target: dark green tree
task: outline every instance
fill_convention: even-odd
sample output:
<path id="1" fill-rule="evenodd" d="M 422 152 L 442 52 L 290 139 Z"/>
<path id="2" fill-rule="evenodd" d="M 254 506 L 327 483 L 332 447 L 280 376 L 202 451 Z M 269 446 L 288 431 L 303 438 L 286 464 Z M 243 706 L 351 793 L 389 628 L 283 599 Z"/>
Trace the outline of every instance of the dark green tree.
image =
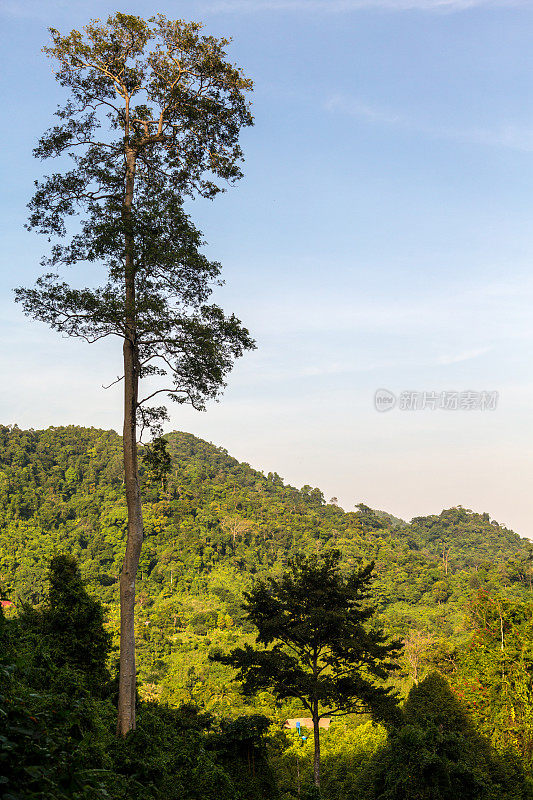
<path id="1" fill-rule="evenodd" d="M 43 616 L 45 632 L 52 643 L 56 664 L 64 664 L 80 671 L 86 676 L 93 692 L 99 693 L 109 677 L 106 664 L 111 647 L 111 635 L 105 630 L 102 605 L 88 594 L 84 586 L 76 559 L 68 555 L 58 555 L 53 558 L 50 565 L 48 599 Z"/>
<path id="2" fill-rule="evenodd" d="M 392 690 L 376 683 L 385 680 L 396 666 L 394 660 L 400 649 L 400 641 L 387 641 L 383 631 L 369 627 L 368 623 L 376 609 L 368 603 L 373 563 L 345 575 L 341 572 L 339 551 L 325 552 L 322 558 L 298 556 L 291 560 L 288 571 L 279 579 L 270 578 L 267 583 L 258 582 L 245 597 L 245 610 L 248 618 L 258 629 L 257 641 L 264 648 L 247 645 L 226 655 L 215 655 L 215 659 L 238 669 L 237 679 L 242 681 L 244 694 L 251 694 L 268 687 L 279 699 L 297 698 L 310 713 L 314 731 L 314 783 L 320 786 L 320 749 L 319 722 L 321 718 L 370 711 L 377 720 L 392 720 L 396 717 L 397 698 Z"/>
<path id="3" fill-rule="evenodd" d="M 487 739 L 479 734 L 462 705 L 452 692 L 445 678 L 434 671 L 411 690 L 402 711 L 402 723 L 393 729 L 386 744 L 375 756 L 361 782 L 360 793 L 372 800 L 486 800 L 525 800 L 531 797 L 519 760 L 509 752 L 504 759 L 490 745 Z"/>
<path id="4" fill-rule="evenodd" d="M 234 316 L 225 316 L 219 306 L 206 304 L 221 267 L 200 254 L 201 236 L 182 210 L 185 195 L 212 197 L 222 188 L 217 181 L 231 182 L 239 178 L 242 155 L 238 142 L 240 129 L 253 121 L 243 93 L 253 86 L 226 58 L 227 40 L 201 35 L 201 25 L 155 16 L 147 22 L 139 17 L 118 13 L 103 24 L 98 20 L 64 35 L 51 28 L 52 44 L 43 50 L 55 60 L 56 78 L 69 94 L 66 104 L 57 111 L 58 123 L 43 135 L 34 153 L 41 159 L 58 158 L 71 167 L 37 182 L 28 226 L 53 239 L 50 255 L 42 261 L 47 271 L 32 289 L 21 288 L 15 293 L 25 312 L 62 333 L 92 342 L 113 335 L 122 341 L 124 400 L 123 448 L 128 522 L 128 535 L 120 582 L 121 614 L 118 732 L 123 735 L 135 727 L 135 694 L 136 672 L 134 632 L 135 584 L 143 537 L 143 522 L 137 458 L 138 425 L 159 434 L 167 412 L 163 406 L 150 407 L 146 404 L 159 394 L 202 410 L 207 399 L 217 397 L 235 358 L 254 345 L 249 335 Z M 102 285 L 95 289 L 92 268 L 88 288 L 75 288 L 59 279 L 57 269 L 77 264 L 104 266 L 108 273 Z M 75 232 L 65 219 L 81 214 L 80 227 Z M 142 378 L 151 379 L 143 397 L 138 388 Z"/>
<path id="5" fill-rule="evenodd" d="M 49 587 L 47 596 L 41 610 L 26 606 L 19 618 L 21 644 L 25 643 L 26 657 L 38 684 L 47 689 L 48 681 L 52 676 L 56 683 L 64 684 L 68 673 L 74 682 L 95 695 L 101 695 L 110 678 L 107 662 L 111 647 L 111 636 L 104 628 L 103 608 L 100 602 L 89 595 L 84 586 L 76 559 L 68 555 L 59 555 L 52 558 L 49 571 Z M 40 680 L 44 674 L 44 683 Z"/>

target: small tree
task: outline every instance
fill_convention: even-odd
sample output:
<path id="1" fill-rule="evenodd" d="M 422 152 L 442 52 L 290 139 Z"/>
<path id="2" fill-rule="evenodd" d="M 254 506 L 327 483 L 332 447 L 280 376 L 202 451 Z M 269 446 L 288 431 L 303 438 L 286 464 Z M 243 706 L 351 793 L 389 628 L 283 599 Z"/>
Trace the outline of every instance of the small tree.
<path id="1" fill-rule="evenodd" d="M 247 646 L 214 658 L 238 669 L 237 679 L 242 681 L 245 695 L 269 688 L 279 699 L 298 698 L 311 715 L 314 732 L 314 783 L 320 786 L 320 749 L 319 722 L 321 718 L 371 711 L 376 719 L 389 720 L 395 716 L 397 698 L 392 690 L 376 684 L 374 679 L 384 680 L 396 666 L 393 660 L 400 650 L 400 641 L 387 642 L 384 632 L 367 626 L 376 609 L 368 604 L 373 563 L 343 577 L 339 562 L 339 551 L 328 551 L 322 558 L 298 556 L 290 562 L 288 571 L 278 580 L 270 578 L 267 583 L 258 582 L 245 597 L 245 608 L 248 618 L 258 629 L 257 641 L 265 648 Z"/>
<path id="2" fill-rule="evenodd" d="M 67 168 L 36 183 L 29 226 L 56 240 L 43 264 L 48 272 L 38 280 L 36 288 L 16 290 L 25 312 L 61 332 L 91 342 L 113 335 L 122 340 L 123 352 L 124 417 L 123 440 L 128 532 L 120 585 L 121 622 L 118 732 L 123 735 L 135 727 L 135 696 L 136 674 L 134 634 L 135 581 L 144 534 L 137 457 L 138 424 L 160 434 L 166 408 L 146 406 L 158 394 L 201 408 L 219 393 L 235 359 L 254 344 L 237 319 L 206 303 L 221 267 L 198 252 L 203 239 L 183 211 L 183 197 L 197 193 L 212 198 L 220 189 L 217 179 L 231 182 L 239 178 L 242 155 L 237 141 L 241 127 L 253 124 L 244 94 L 253 84 L 225 59 L 228 40 L 201 35 L 201 24 L 167 20 L 162 14 L 146 20 L 119 12 L 102 25 L 97 19 L 80 31 L 63 35 L 51 28 L 52 44 L 43 50 L 56 61 L 56 78 L 70 94 L 66 104 L 56 112 L 59 123 L 43 135 L 34 153 L 41 159 L 61 157 Z M 91 275 L 88 288 L 76 288 L 59 280 L 56 269 L 81 263 L 85 266 L 101 262 L 108 271 L 102 286 L 94 288 Z M 149 388 L 144 397 L 139 392 L 139 382 L 150 375 L 165 381 Z M 82 214 L 80 230 L 67 229 L 65 218 Z"/>

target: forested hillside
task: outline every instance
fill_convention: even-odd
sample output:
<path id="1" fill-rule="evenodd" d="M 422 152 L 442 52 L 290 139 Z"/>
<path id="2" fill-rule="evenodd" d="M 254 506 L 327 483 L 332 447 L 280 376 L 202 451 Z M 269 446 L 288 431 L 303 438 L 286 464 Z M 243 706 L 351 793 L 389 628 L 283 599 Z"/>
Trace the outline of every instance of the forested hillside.
<path id="1" fill-rule="evenodd" d="M 464 584 L 520 589 L 529 588 L 529 541 L 491 520 L 487 513 L 478 514 L 459 507 L 428 517 L 416 517 L 409 526 L 363 505 L 348 513 L 326 502 L 320 490 L 306 485 L 299 490 L 286 485 L 276 473 L 265 475 L 230 457 L 226 451 L 182 432 L 167 436 L 173 467 L 166 489 L 152 482 L 144 469 L 145 531 L 142 578 L 147 586 L 202 587 L 221 568 L 248 576 L 267 568 L 272 571 L 283 567 L 292 552 L 334 545 L 342 550 L 348 562 L 359 557 L 376 561 L 384 608 L 399 600 L 433 607 L 454 605 Z M 23 432 L 16 427 L 0 427 L 0 484 L 2 539 L 2 581 L 5 591 L 37 602 L 42 595 L 43 571 L 53 553 L 66 548 L 80 559 L 85 576 L 100 597 L 111 602 L 121 559 L 125 516 L 121 461 L 121 440 L 115 432 L 72 427 Z"/>
<path id="2" fill-rule="evenodd" d="M 141 452 L 146 537 L 138 580 L 136 627 L 141 699 L 159 701 L 176 708 L 188 702 L 226 721 L 261 712 L 278 724 L 301 711 L 296 701 L 280 704 L 266 691 L 245 699 L 232 669 L 208 657 L 254 640 L 255 633 L 241 606 L 244 591 L 260 576 L 283 574 L 292 555 L 338 549 L 347 570 L 361 562 L 375 561 L 373 597 L 378 606 L 376 622 L 405 641 L 395 685 L 403 696 L 435 667 L 445 676 L 482 733 L 502 753 L 513 747 L 529 771 L 533 749 L 531 730 L 533 707 L 530 646 L 533 615 L 531 543 L 482 514 L 457 507 L 407 523 L 362 505 L 349 513 L 326 501 L 318 488 L 287 486 L 276 473 L 266 475 L 236 461 L 224 450 L 188 434 L 175 432 L 167 436 L 172 464 L 168 481 L 160 481 Z M 114 641 L 108 663 L 113 674 L 118 630 L 118 580 L 125 539 L 126 515 L 121 464 L 121 439 L 115 432 L 72 427 L 23 432 L 16 427 L 0 427 L 0 591 L 8 618 L 31 613 L 31 608 L 46 608 L 51 557 L 65 553 L 76 557 L 89 594 L 104 603 L 106 626 Z M 365 779 L 356 758 L 368 759 L 383 742 L 383 731 L 351 721 L 325 739 L 325 779 L 337 787 L 349 761 L 352 778 Z M 274 739 L 270 759 L 280 785 L 295 786 L 294 763 L 309 771 L 310 745 Z"/>
<path id="3" fill-rule="evenodd" d="M 238 703 L 223 668 L 207 664 L 209 648 L 230 646 L 249 634 L 242 622 L 241 596 L 254 577 L 263 573 L 279 574 L 296 551 L 316 552 L 331 545 L 341 550 L 347 567 L 360 560 L 375 561 L 377 578 L 374 587 L 381 621 L 387 629 L 403 636 L 418 628 L 459 643 L 471 634 L 465 623 L 465 608 L 479 589 L 517 599 L 527 599 L 531 591 L 530 543 L 482 514 L 456 508 L 406 524 L 361 505 L 349 513 L 326 501 L 318 488 L 287 486 L 275 472 L 265 475 L 230 457 L 226 451 L 189 434 L 176 432 L 167 436 L 173 467 L 165 489 L 143 469 L 145 533 L 138 592 L 138 632 L 141 675 L 146 691 L 176 702 L 193 697 L 202 699 L 210 708 L 227 710 Z M 121 467 L 121 439 L 115 432 L 72 427 L 30 432 L 4 426 L 0 430 L 0 580 L 4 596 L 16 603 L 39 604 L 46 590 L 46 573 L 52 555 L 65 552 L 76 556 L 90 591 L 108 605 L 109 627 L 116 630 L 118 577 L 123 553 L 126 518 Z"/>

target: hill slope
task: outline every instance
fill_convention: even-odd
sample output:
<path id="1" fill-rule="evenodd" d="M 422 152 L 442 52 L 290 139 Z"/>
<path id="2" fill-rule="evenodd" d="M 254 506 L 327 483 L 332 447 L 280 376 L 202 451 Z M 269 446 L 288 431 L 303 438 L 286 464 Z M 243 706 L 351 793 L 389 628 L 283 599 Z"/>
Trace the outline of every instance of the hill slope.
<path id="1" fill-rule="evenodd" d="M 375 591 L 381 620 L 390 630 L 403 634 L 413 625 L 461 638 L 464 605 L 478 587 L 519 597 L 530 593 L 529 543 L 484 515 L 454 507 L 437 516 L 419 517 L 408 524 L 362 505 L 347 514 L 335 505 L 326 504 L 319 488 L 287 486 L 275 472 L 265 475 L 230 457 L 226 451 L 189 434 L 174 432 L 167 437 L 172 458 L 172 471 L 166 492 L 143 475 L 145 533 L 138 588 L 138 631 L 141 671 L 145 683 L 180 700 L 205 690 L 213 675 L 218 688 L 227 678 L 207 665 L 205 654 L 211 646 L 228 646 L 249 635 L 240 610 L 241 594 L 257 575 L 282 572 L 291 554 L 334 546 L 340 549 L 348 567 L 361 559 L 376 561 Z M 48 561 L 55 552 L 76 554 L 90 590 L 109 606 L 109 626 L 117 627 L 118 580 L 124 545 L 126 514 L 123 492 L 120 437 L 114 432 L 70 426 L 33 432 L 0 426 L 0 586 L 6 597 L 38 603 L 43 595 Z"/>

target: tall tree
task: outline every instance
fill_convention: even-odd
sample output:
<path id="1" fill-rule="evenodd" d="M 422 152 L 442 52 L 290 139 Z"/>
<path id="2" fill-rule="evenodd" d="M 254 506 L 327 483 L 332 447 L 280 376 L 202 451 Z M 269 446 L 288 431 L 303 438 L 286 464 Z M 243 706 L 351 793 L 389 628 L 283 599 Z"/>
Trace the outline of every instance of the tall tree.
<path id="1" fill-rule="evenodd" d="M 339 551 L 328 551 L 322 558 L 298 556 L 290 562 L 290 569 L 278 580 L 271 577 L 267 583 L 258 582 L 245 597 L 245 610 L 249 619 L 258 629 L 257 641 L 263 648 L 247 645 L 226 655 L 218 654 L 213 658 L 238 669 L 237 679 L 242 681 L 245 694 L 251 694 L 269 687 L 279 699 L 298 698 L 311 715 L 314 733 L 314 783 L 320 786 L 320 747 L 319 722 L 321 718 L 370 711 L 377 719 L 388 720 L 395 718 L 397 699 L 392 690 L 376 684 L 375 679 L 384 680 L 396 666 L 394 660 L 400 649 L 400 641 L 387 642 L 384 632 L 367 626 L 376 609 L 368 604 L 373 563 L 343 577 Z"/>
<path id="2" fill-rule="evenodd" d="M 202 410 L 206 400 L 217 396 L 235 359 L 254 343 L 237 318 L 206 302 L 221 268 L 199 252 L 203 240 L 182 209 L 186 195 L 214 196 L 223 189 L 219 181 L 232 182 L 240 177 L 242 154 L 238 142 L 241 127 L 253 124 L 244 94 L 253 84 L 225 59 L 228 40 L 201 35 L 201 24 L 167 20 L 162 14 L 147 20 L 118 13 L 103 24 L 97 20 L 64 36 L 50 28 L 52 43 L 43 49 L 56 63 L 56 78 L 69 94 L 67 102 L 56 112 L 59 122 L 42 136 L 34 154 L 41 159 L 69 156 L 72 167 L 37 182 L 28 226 L 54 239 L 49 256 L 42 261 L 47 270 L 34 287 L 15 290 L 25 312 L 63 333 L 92 342 L 114 334 L 123 341 L 123 346 L 124 413 L 123 444 L 128 523 L 126 549 L 120 581 L 121 631 L 118 732 L 123 735 L 135 727 L 135 665 L 134 620 L 135 581 L 144 534 L 137 457 L 138 424 L 158 434 L 166 412 L 164 406 L 148 407 L 147 402 L 160 394 Z M 107 277 L 102 286 L 79 289 L 59 280 L 57 272 L 63 265 L 100 263 L 107 268 Z M 77 233 L 67 229 L 65 218 L 82 215 Z M 147 377 L 152 381 L 143 398 L 139 392 L 139 381 Z"/>

